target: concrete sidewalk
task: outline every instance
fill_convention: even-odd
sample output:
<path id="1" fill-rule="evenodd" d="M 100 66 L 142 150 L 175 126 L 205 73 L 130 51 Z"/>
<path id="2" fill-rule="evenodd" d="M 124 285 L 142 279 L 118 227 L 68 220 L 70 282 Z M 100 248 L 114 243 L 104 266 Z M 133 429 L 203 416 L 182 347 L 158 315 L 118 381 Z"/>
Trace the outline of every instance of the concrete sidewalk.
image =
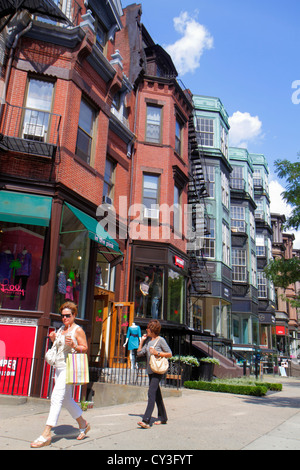
<path id="1" fill-rule="evenodd" d="M 61 413 L 59 423 L 53 430 L 52 445 L 41 450 L 76 450 L 137 451 L 141 450 L 160 451 L 176 450 L 187 454 L 197 450 L 300 450 L 300 379 L 280 378 L 276 382 L 283 383 L 283 392 L 270 393 L 265 397 L 248 397 L 236 395 L 197 391 L 182 389 L 182 396 L 165 398 L 165 403 L 169 418 L 168 425 L 153 426 L 148 430 L 142 430 L 137 425 L 146 407 L 145 401 L 127 404 L 96 408 L 84 412 L 84 416 L 91 423 L 91 430 L 85 441 L 76 441 L 78 433 L 76 425 L 64 409 Z M 25 403 L 21 398 L 0 396 L 0 450 L 30 450 L 30 442 L 39 436 L 44 427 L 49 409 L 49 402 L 44 400 L 30 399 Z"/>

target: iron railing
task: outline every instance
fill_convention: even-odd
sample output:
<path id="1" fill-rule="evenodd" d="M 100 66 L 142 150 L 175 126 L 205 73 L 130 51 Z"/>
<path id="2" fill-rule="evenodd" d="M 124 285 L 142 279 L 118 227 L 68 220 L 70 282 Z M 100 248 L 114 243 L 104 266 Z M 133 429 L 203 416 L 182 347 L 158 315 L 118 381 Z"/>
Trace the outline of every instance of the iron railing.
<path id="1" fill-rule="evenodd" d="M 5 103 L 3 115 L 1 122 L 0 131 L 3 135 L 10 137 L 23 139 L 35 142 L 45 143 L 56 146 L 58 144 L 61 115 L 56 114 L 36 109 L 17 106 Z"/>
<path id="2" fill-rule="evenodd" d="M 32 396 L 34 392 L 34 387 L 38 372 L 42 372 L 41 383 L 39 395 L 42 398 L 49 398 L 54 384 L 54 376 L 55 368 L 49 366 L 46 362 L 42 361 L 42 367 L 37 367 L 38 364 L 37 359 L 18 357 L 0 358 L 0 394 L 6 395 L 23 396 Z M 97 382 L 115 384 L 121 385 L 148 386 L 149 380 L 145 360 L 138 360 L 133 368 L 127 358 L 110 358 L 103 361 L 98 357 L 94 357 L 89 366 L 90 378 L 90 384 Z M 181 388 L 184 379 L 182 366 L 177 363 L 170 363 L 169 369 L 162 379 L 161 385 L 165 387 L 176 388 Z"/>
<path id="3" fill-rule="evenodd" d="M 137 358 L 136 362 L 133 366 L 128 359 L 115 357 L 103 359 L 98 356 L 90 358 L 90 382 L 110 383 L 124 385 L 148 386 L 149 382 L 145 358 Z M 162 379 L 161 385 L 165 387 L 177 388 L 181 388 L 183 376 L 182 375 L 182 368 L 179 364 L 170 362 L 169 369 Z"/>
<path id="4" fill-rule="evenodd" d="M 31 392 L 32 385 L 34 382 L 34 375 L 36 360 L 31 358 L 17 357 L 10 357 L 6 358 L 0 359 L 0 394 L 13 395 L 26 396 L 30 396 Z"/>

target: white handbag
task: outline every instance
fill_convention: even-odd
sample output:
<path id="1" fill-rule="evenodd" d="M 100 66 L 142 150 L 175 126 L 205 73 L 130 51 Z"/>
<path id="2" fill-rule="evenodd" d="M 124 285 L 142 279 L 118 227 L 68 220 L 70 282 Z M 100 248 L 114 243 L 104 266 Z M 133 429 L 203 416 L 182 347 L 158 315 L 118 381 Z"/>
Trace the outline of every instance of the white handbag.
<path id="1" fill-rule="evenodd" d="M 163 357 L 157 357 L 151 354 L 149 364 L 152 371 L 153 372 L 157 374 L 163 375 L 164 374 L 168 371 L 169 366 L 169 362 L 167 358 Z M 159 337 L 153 347 L 155 349 L 156 346 L 160 338 Z"/>
<path id="2" fill-rule="evenodd" d="M 46 352 L 45 357 L 45 361 L 51 366 L 53 366 L 55 363 L 57 355 L 57 335 L 56 338 L 51 348 Z"/>

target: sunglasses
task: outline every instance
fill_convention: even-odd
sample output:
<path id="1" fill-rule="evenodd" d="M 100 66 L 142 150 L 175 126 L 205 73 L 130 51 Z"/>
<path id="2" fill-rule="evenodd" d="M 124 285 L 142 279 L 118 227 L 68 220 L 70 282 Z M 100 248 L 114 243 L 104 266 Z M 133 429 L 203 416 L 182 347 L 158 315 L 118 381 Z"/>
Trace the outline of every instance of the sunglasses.
<path id="1" fill-rule="evenodd" d="M 61 314 L 61 317 L 64 318 L 71 318 L 72 315 L 70 314 Z"/>

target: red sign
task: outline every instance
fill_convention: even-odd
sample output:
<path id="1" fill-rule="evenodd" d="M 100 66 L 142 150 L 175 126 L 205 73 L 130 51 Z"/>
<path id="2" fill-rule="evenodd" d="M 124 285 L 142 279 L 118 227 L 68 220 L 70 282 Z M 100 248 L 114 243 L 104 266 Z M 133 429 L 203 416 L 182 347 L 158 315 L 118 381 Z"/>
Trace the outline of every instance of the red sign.
<path id="1" fill-rule="evenodd" d="M 177 256 L 175 256 L 175 265 L 183 269 L 184 269 L 184 267 L 185 263 L 183 259 L 182 259 Z"/>
<path id="2" fill-rule="evenodd" d="M 286 328 L 285 326 L 276 326 L 276 335 L 282 336 L 286 336 L 287 335 Z"/>
<path id="3" fill-rule="evenodd" d="M 31 382 L 33 367 L 33 359 L 35 351 L 37 325 L 11 324 L 0 324 L 0 393 L 27 396 L 30 394 Z"/>

